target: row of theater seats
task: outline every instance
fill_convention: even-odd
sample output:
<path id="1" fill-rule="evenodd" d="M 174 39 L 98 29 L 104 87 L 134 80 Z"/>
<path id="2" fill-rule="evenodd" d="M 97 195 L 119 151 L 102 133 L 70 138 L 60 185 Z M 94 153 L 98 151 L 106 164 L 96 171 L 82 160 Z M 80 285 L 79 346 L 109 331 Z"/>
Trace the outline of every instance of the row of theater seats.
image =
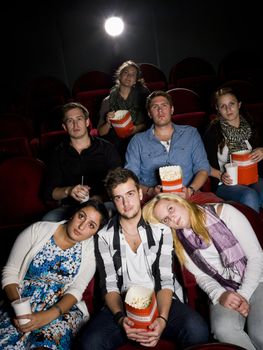
<path id="1" fill-rule="evenodd" d="M 152 91 L 157 89 L 166 90 L 170 90 L 174 88 L 184 88 L 192 90 L 199 95 L 204 107 L 205 111 L 210 110 L 210 97 L 212 92 L 219 86 L 228 82 L 236 86 L 244 92 L 246 96 L 242 96 L 242 100 L 251 103 L 262 102 L 262 90 L 261 88 L 263 75 L 261 62 L 257 52 L 253 52 L 249 50 L 238 50 L 226 55 L 219 63 L 217 71 L 211 63 L 204 59 L 199 57 L 187 57 L 173 64 L 170 69 L 168 79 L 160 67 L 148 62 L 143 63 L 139 63 L 148 88 Z M 5 96 L 5 100 L 9 102 L 9 106 L 5 106 L 5 111 L 10 110 L 19 112 L 32 120 L 36 133 L 40 131 L 41 123 L 51 115 L 56 107 L 72 99 L 83 103 L 90 111 L 94 127 L 96 127 L 98 111 L 102 100 L 109 92 L 110 89 L 114 84 L 113 76 L 108 73 L 96 70 L 84 72 L 73 83 L 71 89 L 63 82 L 57 78 L 44 76 L 34 79 L 26 85 L 19 99 L 15 94 L 12 106 L 12 96 L 8 98 L 7 87 L 1 85 L 1 96 Z M 239 80 L 243 81 L 246 86 L 240 87 Z"/>
<path id="2" fill-rule="evenodd" d="M 39 120 L 38 132 L 34 127 L 34 123 L 31 119 L 17 113 L 1 113 L 0 116 L 1 127 L 0 132 L 0 158 L 6 153 L 12 155 L 32 155 L 45 161 L 53 148 L 66 136 L 61 124 L 61 115 L 60 106 L 57 106 L 52 113 L 40 122 Z M 171 95 L 174 107 L 173 122 L 177 124 L 186 124 L 196 127 L 202 136 L 211 119 L 214 117 L 214 113 L 207 110 L 198 94 L 192 90 L 180 87 L 182 88 L 174 88 L 166 91 Z M 252 102 L 255 95 L 254 87 L 248 82 L 239 80 L 226 83 L 220 86 L 232 86 L 238 94 L 243 102 L 241 107 L 246 109 L 254 119 L 259 130 L 263 130 L 263 100 L 256 102 Z M 97 131 L 96 126 L 98 121 L 99 107 L 99 103 L 95 110 L 89 104 L 88 99 L 94 102 L 93 96 L 95 93 L 92 89 L 91 96 L 89 91 L 82 92 L 78 100 L 80 102 L 87 107 L 90 113 L 92 123 L 90 128 L 92 135 L 97 135 Z"/>

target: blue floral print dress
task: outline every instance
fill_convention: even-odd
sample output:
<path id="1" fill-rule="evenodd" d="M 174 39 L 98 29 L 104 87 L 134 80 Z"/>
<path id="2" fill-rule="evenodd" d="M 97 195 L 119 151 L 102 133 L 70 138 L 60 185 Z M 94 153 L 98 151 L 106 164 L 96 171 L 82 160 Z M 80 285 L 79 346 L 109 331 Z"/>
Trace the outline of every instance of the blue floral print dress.
<path id="1" fill-rule="evenodd" d="M 21 293 L 23 297 L 30 296 L 31 302 L 32 312 L 37 312 L 51 308 L 54 304 L 60 300 L 69 284 L 71 284 L 79 270 L 81 259 L 81 243 L 79 242 L 69 249 L 64 250 L 58 247 L 55 242 L 53 236 L 50 239 L 37 254 L 31 262 L 21 287 Z M 3 305 L 0 309 L 0 349 L 11 350 L 20 350 L 33 349 L 37 347 L 46 347 L 55 350 L 65 350 L 69 349 L 74 335 L 79 328 L 83 320 L 83 313 L 75 306 L 67 313 L 59 317 L 50 323 L 37 330 L 31 332 L 27 334 L 20 333 L 14 326 L 12 321 L 13 317 L 10 311 L 10 306 Z"/>

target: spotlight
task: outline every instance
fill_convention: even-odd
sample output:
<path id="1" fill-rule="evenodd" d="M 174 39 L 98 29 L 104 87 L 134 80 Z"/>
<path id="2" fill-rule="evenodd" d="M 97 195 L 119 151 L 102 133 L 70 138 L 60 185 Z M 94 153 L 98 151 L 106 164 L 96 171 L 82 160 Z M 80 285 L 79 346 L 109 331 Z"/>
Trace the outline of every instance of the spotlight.
<path id="1" fill-rule="evenodd" d="M 110 17 L 112 18 L 108 18 L 105 22 L 105 24 L 104 26 L 107 33 L 112 36 L 116 36 L 120 35 L 123 31 L 124 27 L 124 24 L 121 18 L 117 17 Z"/>

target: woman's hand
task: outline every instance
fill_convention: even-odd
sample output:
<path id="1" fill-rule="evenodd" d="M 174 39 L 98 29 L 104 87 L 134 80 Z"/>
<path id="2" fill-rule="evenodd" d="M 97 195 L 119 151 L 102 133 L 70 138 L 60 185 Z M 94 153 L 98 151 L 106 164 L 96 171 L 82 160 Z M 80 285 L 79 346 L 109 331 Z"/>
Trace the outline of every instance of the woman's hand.
<path id="1" fill-rule="evenodd" d="M 240 313 L 241 314 L 245 317 L 248 315 L 249 309 L 249 305 L 245 298 L 236 292 L 227 291 L 223 293 L 222 294 L 219 299 L 219 303 L 223 306 L 232 310 L 234 310 Z"/>
<path id="2" fill-rule="evenodd" d="M 262 160 L 263 158 L 263 147 L 259 147 L 255 149 L 251 152 L 250 157 L 250 159 L 255 162 L 258 162 Z"/>
<path id="3" fill-rule="evenodd" d="M 110 119 L 114 118 L 115 112 L 116 111 L 111 111 L 107 113 L 106 118 L 106 122 L 110 124 L 111 124 L 111 123 Z"/>
<path id="4" fill-rule="evenodd" d="M 233 182 L 231 178 L 227 172 L 223 172 L 220 178 L 220 179 L 222 182 L 224 184 L 229 186 L 232 185 L 232 181 Z"/>
<path id="5" fill-rule="evenodd" d="M 18 330 L 23 333 L 32 332 L 30 331 L 36 330 L 50 323 L 54 318 L 50 312 L 48 311 L 40 311 L 42 312 L 38 312 L 21 316 L 17 316 L 14 320 L 15 325 Z M 27 324 L 21 325 L 19 324 L 18 319 L 24 319 L 22 318 L 30 319 L 30 320 Z"/>

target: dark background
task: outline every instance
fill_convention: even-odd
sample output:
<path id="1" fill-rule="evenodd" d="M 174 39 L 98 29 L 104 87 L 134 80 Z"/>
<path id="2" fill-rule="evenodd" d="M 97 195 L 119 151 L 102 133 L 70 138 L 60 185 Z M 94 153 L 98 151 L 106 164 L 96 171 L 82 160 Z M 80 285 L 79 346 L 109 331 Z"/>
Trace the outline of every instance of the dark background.
<path id="1" fill-rule="evenodd" d="M 149 62 L 159 66 L 168 77 L 171 66 L 182 59 L 189 56 L 197 56 L 205 59 L 211 63 L 217 71 L 220 60 L 229 52 L 242 48 L 254 48 L 256 52 L 262 49 L 262 22 L 261 1 L 214 0 L 134 1 L 129 0 L 111 1 L 98 0 L 94 1 L 86 0 L 44 0 L 26 1 L 1 2 L 0 24 L 1 42 L 1 84 L 5 84 L 14 89 L 23 90 L 28 81 L 38 76 L 49 75 L 59 78 L 71 89 L 74 81 L 83 73 L 92 70 L 100 70 L 112 73 L 121 62 L 127 59 L 132 59 L 138 62 Z M 111 15 L 118 15 L 122 17 L 126 25 L 124 35 L 112 39 L 104 32 L 104 20 Z"/>

